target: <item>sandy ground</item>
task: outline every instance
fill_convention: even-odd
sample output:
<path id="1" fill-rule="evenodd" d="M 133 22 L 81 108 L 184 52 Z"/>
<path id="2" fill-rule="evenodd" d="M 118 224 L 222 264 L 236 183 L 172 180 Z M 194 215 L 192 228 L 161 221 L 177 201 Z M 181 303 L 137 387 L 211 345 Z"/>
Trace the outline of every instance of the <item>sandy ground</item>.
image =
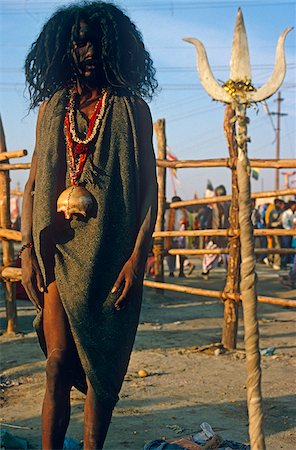
<path id="1" fill-rule="evenodd" d="M 248 443 L 248 419 L 246 403 L 246 364 L 243 340 L 243 324 L 240 318 L 237 351 L 218 355 L 196 351 L 196 348 L 220 342 L 223 322 L 223 304 L 217 300 L 170 292 L 160 295 L 153 290 L 146 288 L 139 328 L 128 371 L 112 421 L 105 446 L 106 450 L 141 450 L 147 441 L 165 436 L 173 437 L 197 431 L 203 421 L 210 423 L 214 430 L 225 438 Z M 261 339 L 259 348 L 275 347 L 274 356 L 262 356 L 262 385 L 264 401 L 265 429 L 267 448 L 271 450 L 291 450 L 296 448 L 295 414 L 295 341 L 295 309 L 259 304 L 258 311 Z M 33 449 L 40 449 L 40 412 L 44 388 L 44 359 L 32 328 L 34 310 L 27 301 L 19 301 L 18 306 L 20 334 L 14 336 L 0 335 L 2 371 L 15 384 L 2 391 L 2 426 L 16 435 L 26 438 Z M 260 280 L 258 290 L 260 294 L 296 299 L 296 292 L 280 286 L 277 273 L 267 267 L 259 265 L 258 270 Z M 72 394 L 72 415 L 68 435 L 80 441 L 82 437 L 83 409 L 83 395 L 73 389 Z M 187 280 L 182 280 L 183 284 L 219 289 L 223 287 L 225 273 L 223 268 L 214 270 L 209 281 L 203 281 L 199 276 L 200 261 L 196 260 L 197 268 Z M 150 375 L 145 378 L 139 378 L 138 369 L 145 369 Z M 5 329 L 5 313 L 3 305 L 0 311 L 2 319 L 1 329 Z"/>

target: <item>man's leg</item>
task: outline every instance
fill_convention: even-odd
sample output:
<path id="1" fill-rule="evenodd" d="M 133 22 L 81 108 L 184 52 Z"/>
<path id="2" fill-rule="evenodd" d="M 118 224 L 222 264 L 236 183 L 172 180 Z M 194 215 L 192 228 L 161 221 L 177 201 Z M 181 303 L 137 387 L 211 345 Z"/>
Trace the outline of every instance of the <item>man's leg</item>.
<path id="1" fill-rule="evenodd" d="M 174 272 L 176 267 L 176 257 L 177 256 L 168 254 L 166 257 L 167 258 L 167 262 L 169 271 L 169 276 L 172 277 L 174 276 Z"/>
<path id="2" fill-rule="evenodd" d="M 70 392 L 72 385 L 70 374 L 71 365 L 77 356 L 77 352 L 69 326 L 68 320 L 59 295 L 55 280 L 48 287 L 48 291 L 44 296 L 43 325 L 47 350 L 46 383 L 46 389 L 42 411 L 42 450 L 59 450 L 63 448 L 64 439 L 70 418 Z"/>
<path id="3" fill-rule="evenodd" d="M 274 268 L 279 270 L 280 269 L 281 261 L 281 255 L 279 254 L 274 254 L 273 260 L 273 264 Z M 280 249 L 281 248 L 279 236 L 273 236 L 273 248 L 278 249 Z"/>
<path id="4" fill-rule="evenodd" d="M 99 450 L 103 449 L 104 442 L 107 434 L 111 419 L 113 410 L 113 406 L 101 403 L 98 399 L 88 379 L 87 380 L 87 384 L 88 388 L 85 402 L 84 415 L 84 450 Z"/>

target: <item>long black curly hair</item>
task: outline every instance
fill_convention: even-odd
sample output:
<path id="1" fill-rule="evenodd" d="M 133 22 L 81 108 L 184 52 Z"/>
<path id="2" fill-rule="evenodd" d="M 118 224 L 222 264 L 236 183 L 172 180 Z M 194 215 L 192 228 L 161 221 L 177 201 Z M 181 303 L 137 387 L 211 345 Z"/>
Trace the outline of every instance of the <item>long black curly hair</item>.
<path id="1" fill-rule="evenodd" d="M 94 44 L 99 50 L 101 59 L 100 66 L 108 85 L 117 88 L 125 88 L 130 92 L 150 100 L 157 89 L 158 84 L 155 78 L 155 70 L 150 55 L 144 46 L 141 33 L 126 15 L 117 7 L 113 4 L 99 1 L 95 1 L 69 5 L 58 10 L 45 24 L 38 38 L 32 45 L 25 62 L 25 72 L 27 85 L 30 96 L 30 108 L 33 109 L 45 100 L 49 98 L 58 90 L 72 85 L 75 80 L 75 72 L 71 50 L 73 35 L 73 27 L 79 28 L 80 21 L 85 21 L 96 33 L 96 40 Z"/>

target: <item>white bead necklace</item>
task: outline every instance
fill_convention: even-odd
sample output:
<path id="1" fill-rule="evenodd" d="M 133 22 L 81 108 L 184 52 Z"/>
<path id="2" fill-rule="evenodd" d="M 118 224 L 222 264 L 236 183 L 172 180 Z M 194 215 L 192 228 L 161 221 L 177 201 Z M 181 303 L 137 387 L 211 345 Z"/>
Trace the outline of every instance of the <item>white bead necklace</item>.
<path id="1" fill-rule="evenodd" d="M 108 89 L 102 89 L 102 105 L 99 114 L 98 113 L 93 127 L 91 135 L 85 139 L 80 139 L 77 135 L 75 127 L 75 96 L 76 94 L 74 89 L 70 89 L 69 108 L 69 116 L 70 130 L 71 136 L 74 142 L 85 145 L 92 141 L 94 138 L 101 123 L 105 110 L 108 93 Z M 99 99 L 95 106 L 95 110 L 100 100 Z"/>

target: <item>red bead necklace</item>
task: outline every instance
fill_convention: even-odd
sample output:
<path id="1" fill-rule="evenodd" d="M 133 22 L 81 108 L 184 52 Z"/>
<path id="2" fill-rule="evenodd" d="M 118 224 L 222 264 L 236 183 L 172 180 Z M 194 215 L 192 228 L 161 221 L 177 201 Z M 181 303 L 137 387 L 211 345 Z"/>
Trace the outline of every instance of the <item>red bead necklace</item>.
<path id="1" fill-rule="evenodd" d="M 96 104 L 94 111 L 90 119 L 85 140 L 80 139 L 77 135 L 75 128 L 75 93 L 73 89 L 71 91 L 64 122 L 64 129 L 68 159 L 69 172 L 72 186 L 78 185 L 87 157 L 91 152 L 90 146 L 88 144 L 95 138 L 103 117 L 105 109 L 108 91 L 104 90 L 99 100 Z"/>

